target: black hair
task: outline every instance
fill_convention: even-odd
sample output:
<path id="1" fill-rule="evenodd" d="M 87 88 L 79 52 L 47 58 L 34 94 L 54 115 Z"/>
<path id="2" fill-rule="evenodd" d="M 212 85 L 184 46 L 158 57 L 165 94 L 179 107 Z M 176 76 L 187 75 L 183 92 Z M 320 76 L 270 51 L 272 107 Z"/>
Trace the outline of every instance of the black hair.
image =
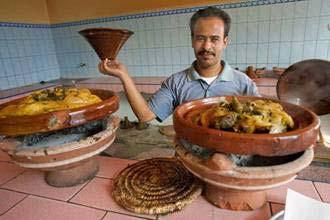
<path id="1" fill-rule="evenodd" d="M 228 13 L 219 8 L 213 7 L 215 6 L 211 6 L 203 9 L 201 9 L 194 13 L 190 20 L 190 24 L 191 36 L 193 36 L 194 27 L 198 19 L 202 18 L 211 17 L 216 17 L 224 21 L 224 37 L 227 37 L 230 29 L 231 19 Z"/>

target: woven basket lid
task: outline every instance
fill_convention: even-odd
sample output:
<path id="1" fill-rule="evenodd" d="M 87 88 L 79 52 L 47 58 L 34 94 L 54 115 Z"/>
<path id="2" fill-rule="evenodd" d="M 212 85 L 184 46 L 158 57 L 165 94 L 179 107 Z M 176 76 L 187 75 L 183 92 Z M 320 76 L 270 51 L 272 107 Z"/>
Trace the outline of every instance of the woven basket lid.
<path id="1" fill-rule="evenodd" d="M 199 180 L 196 179 L 177 159 L 167 158 L 154 158 L 152 159 L 144 160 L 129 166 L 120 172 L 114 181 L 114 186 L 112 194 L 116 202 L 127 210 L 137 213 L 148 214 L 164 214 L 180 210 L 193 201 L 199 196 L 202 190 L 202 186 Z"/>

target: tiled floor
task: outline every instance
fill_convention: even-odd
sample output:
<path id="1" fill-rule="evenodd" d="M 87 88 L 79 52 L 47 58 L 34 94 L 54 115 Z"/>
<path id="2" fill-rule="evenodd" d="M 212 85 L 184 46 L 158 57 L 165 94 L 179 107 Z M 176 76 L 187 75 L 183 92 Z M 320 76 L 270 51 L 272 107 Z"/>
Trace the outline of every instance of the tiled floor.
<path id="1" fill-rule="evenodd" d="M 260 209 L 250 212 L 243 212 L 231 211 L 218 208 L 210 204 L 205 198 L 201 196 L 181 211 L 171 214 L 163 216 L 140 215 L 127 211 L 115 203 L 111 196 L 113 179 L 122 169 L 136 161 L 99 156 L 100 171 L 94 179 L 84 184 L 78 186 L 65 188 L 57 188 L 47 185 L 44 179 L 44 174 L 40 171 L 28 170 L 20 168 L 10 162 L 4 153 L 0 152 L 0 220 L 15 219 L 29 219 L 33 220 L 44 219 L 96 219 L 109 220 L 117 219 L 122 220 L 153 219 L 184 220 L 203 219 L 246 220 L 258 220 L 269 219 L 271 215 L 276 213 L 284 208 L 286 189 L 289 187 L 296 191 L 321 201 L 330 202 L 330 184 L 299 180 L 295 180 L 284 186 L 268 191 L 267 198 L 269 202 Z"/>

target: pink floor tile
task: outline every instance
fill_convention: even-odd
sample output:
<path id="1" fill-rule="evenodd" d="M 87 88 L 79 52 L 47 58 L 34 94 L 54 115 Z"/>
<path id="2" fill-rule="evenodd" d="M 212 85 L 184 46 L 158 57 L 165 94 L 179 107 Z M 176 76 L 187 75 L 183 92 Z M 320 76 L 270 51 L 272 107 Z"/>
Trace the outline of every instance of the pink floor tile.
<path id="1" fill-rule="evenodd" d="M 281 204 L 273 203 L 271 203 L 271 210 L 273 215 L 274 215 L 279 212 L 285 209 L 285 205 Z"/>
<path id="2" fill-rule="evenodd" d="M 136 216 L 140 216 L 146 218 L 156 219 L 156 216 L 146 215 L 141 215 L 137 214 L 127 211 L 121 207 L 113 200 L 111 196 L 112 188 L 113 181 L 109 179 L 105 179 L 96 177 L 90 182 L 76 195 L 70 200 L 70 202 L 87 206 L 115 212 L 125 214 Z"/>
<path id="3" fill-rule="evenodd" d="M 214 215 L 213 210 L 213 206 L 201 196 L 200 195 L 197 199 L 190 204 L 186 206 L 183 210 L 170 214 L 162 216 L 159 216 L 159 219 L 164 220 L 198 220 L 202 219 L 205 220 L 214 219 L 213 216 Z"/>
<path id="4" fill-rule="evenodd" d="M 316 200 L 321 200 L 312 182 L 311 181 L 299 180 L 296 179 L 289 183 L 280 187 L 275 188 L 267 191 L 267 200 L 270 202 L 280 203 L 284 204 L 285 203 L 287 190 L 289 188 L 295 191 L 305 195 L 311 198 L 318 199 Z"/>
<path id="5" fill-rule="evenodd" d="M 110 157 L 101 156 L 97 157 L 98 161 L 99 161 L 100 169 L 96 176 L 106 178 L 114 178 L 119 172 L 125 168 L 130 164 L 134 163 L 137 161 Z"/>
<path id="6" fill-rule="evenodd" d="M 29 196 L 1 217 L 7 220 L 15 219 L 34 220 L 54 220 L 62 219 L 79 220 L 101 219 L 107 213 L 104 211 L 76 205 L 64 202 L 57 201 L 38 197 L 33 196 Z"/>
<path id="7" fill-rule="evenodd" d="M 330 203 L 330 184 L 318 182 L 315 182 L 314 184 L 321 197 L 322 201 L 325 202 Z"/>
<path id="8" fill-rule="evenodd" d="M 223 209 L 218 208 L 214 208 L 214 220 L 220 219 L 231 220 L 265 220 L 270 218 L 271 214 L 270 210 L 270 206 L 268 203 L 259 209 L 258 209 L 251 211 L 234 211 Z"/>
<path id="9" fill-rule="evenodd" d="M 0 162 L 0 185 L 3 184 L 17 176 L 23 172 L 24 172 L 25 169 L 18 166 L 12 163 L 6 162 Z"/>
<path id="10" fill-rule="evenodd" d="M 65 187 L 61 188 L 55 187 L 48 185 L 44 179 L 44 172 L 40 171 L 30 170 L 25 172 L 21 175 L 14 179 L 3 185 L 2 188 L 9 189 L 16 191 L 39 196 L 66 201 L 68 200 L 83 187 L 87 183 L 72 187 Z"/>
<path id="11" fill-rule="evenodd" d="M 106 216 L 101 220 L 140 220 L 142 219 L 137 217 L 125 215 L 111 212 L 108 212 Z"/>
<path id="12" fill-rule="evenodd" d="M 10 191 L 6 190 L 0 189 L 0 215 L 1 215 L 19 202 L 24 199 L 27 195 L 20 193 Z"/>
<path id="13" fill-rule="evenodd" d="M 0 150 L 0 161 L 11 161 L 11 160 L 7 153 L 3 152 L 5 151 Z"/>

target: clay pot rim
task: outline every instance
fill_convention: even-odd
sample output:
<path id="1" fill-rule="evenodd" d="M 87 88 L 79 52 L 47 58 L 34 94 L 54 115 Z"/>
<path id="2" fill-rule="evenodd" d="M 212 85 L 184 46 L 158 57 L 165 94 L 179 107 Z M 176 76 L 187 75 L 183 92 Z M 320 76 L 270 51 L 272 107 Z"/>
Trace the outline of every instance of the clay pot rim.
<path id="1" fill-rule="evenodd" d="M 273 99 L 261 97 L 251 96 L 236 96 L 238 99 L 243 98 L 259 99 L 266 100 L 270 100 L 280 104 L 283 103 L 290 106 L 294 106 L 296 108 L 300 108 L 310 114 L 313 119 L 312 123 L 305 127 L 296 129 L 289 131 L 281 133 L 274 134 L 270 134 L 266 133 L 266 134 L 255 133 L 251 134 L 245 133 L 239 133 L 228 131 L 219 130 L 210 128 L 206 128 L 198 125 L 193 124 L 192 122 L 184 118 L 183 116 L 196 107 L 196 103 L 206 103 L 209 105 L 217 104 L 223 97 L 227 98 L 235 97 L 233 96 L 218 96 L 214 97 L 204 98 L 194 100 L 186 103 L 182 104 L 175 109 L 174 115 L 174 120 L 180 121 L 180 123 L 184 124 L 189 127 L 197 129 L 203 133 L 209 133 L 218 136 L 229 135 L 233 137 L 242 138 L 243 136 L 247 138 L 254 138 L 259 137 L 265 139 L 273 139 L 277 137 L 282 137 L 280 138 L 288 137 L 301 134 L 302 132 L 307 131 L 313 128 L 320 126 L 320 119 L 315 113 L 308 109 L 304 107 L 295 105 L 291 103 Z M 189 109 L 189 111 L 184 112 L 184 108 Z"/>
<path id="2" fill-rule="evenodd" d="M 21 156 L 19 157 L 29 156 L 34 157 L 45 156 L 44 150 L 48 149 L 47 150 L 47 156 L 51 156 L 81 149 L 87 148 L 101 141 L 114 134 L 118 127 L 120 122 L 120 118 L 116 116 L 112 116 L 108 118 L 107 124 L 108 128 L 84 139 L 63 144 L 55 146 L 43 147 L 26 147 L 16 152 L 16 148 L 9 150 L 15 152 L 15 156 Z M 13 141 L 11 142 L 17 145 L 14 147 L 19 147 L 20 142 L 19 142 L 14 138 L 9 138 L 8 141 Z"/>
<path id="3" fill-rule="evenodd" d="M 97 28 L 90 28 L 84 29 L 80 31 L 79 30 L 79 34 L 83 35 L 84 36 L 99 35 L 98 36 L 104 35 L 109 33 L 114 34 L 123 35 L 127 35 L 129 36 L 134 34 L 134 32 L 127 29 L 123 29 L 109 28 L 104 28 L 101 27 Z"/>
<path id="4" fill-rule="evenodd" d="M 312 162 L 314 154 L 313 146 L 306 149 L 301 156 L 294 160 L 289 162 L 277 165 L 269 166 L 249 167 L 245 167 L 235 166 L 230 170 L 214 170 L 208 167 L 202 163 L 203 160 L 185 150 L 180 142 L 177 138 L 175 139 L 176 147 L 175 145 L 176 151 L 181 159 L 188 163 L 193 164 L 201 169 L 206 170 L 212 174 L 215 175 L 225 176 L 234 178 L 257 179 L 265 179 L 282 177 L 295 174 L 308 166 Z M 186 161 L 189 156 L 190 161 Z M 178 146 L 180 148 L 178 152 L 177 150 Z"/>

